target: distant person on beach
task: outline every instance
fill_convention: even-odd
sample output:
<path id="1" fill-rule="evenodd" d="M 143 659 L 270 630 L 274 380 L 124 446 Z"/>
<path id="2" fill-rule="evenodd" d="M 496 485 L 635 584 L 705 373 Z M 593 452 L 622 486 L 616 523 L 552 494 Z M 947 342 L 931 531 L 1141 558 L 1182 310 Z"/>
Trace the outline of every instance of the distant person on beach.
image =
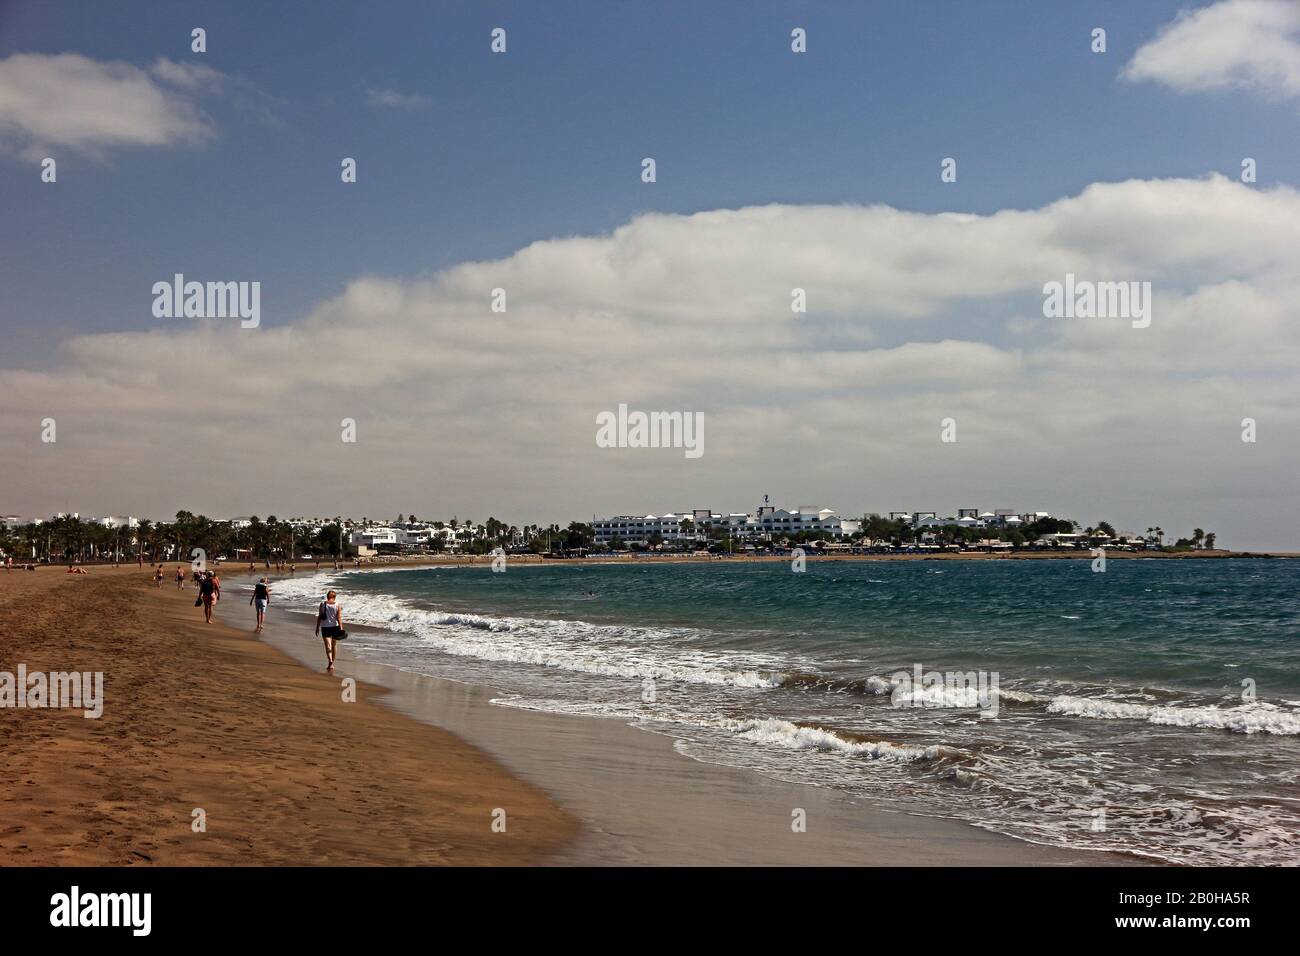
<path id="1" fill-rule="evenodd" d="M 177 565 L 175 577 L 178 590 L 184 588 L 185 575 L 183 570 L 179 565 Z"/>
<path id="2" fill-rule="evenodd" d="M 161 588 L 163 580 L 164 574 L 163 568 L 161 563 L 159 563 L 154 576 L 156 588 Z"/>
<path id="3" fill-rule="evenodd" d="M 267 579 L 264 575 L 255 587 L 253 596 L 250 600 L 250 605 L 256 603 L 256 626 L 255 633 L 262 633 L 264 626 L 264 618 L 266 609 L 269 603 L 270 591 Z"/>
<path id="4" fill-rule="evenodd" d="M 70 564 L 68 568 L 66 573 L 73 574 L 89 574 L 85 569 Z"/>
<path id="5" fill-rule="evenodd" d="M 334 673 L 337 641 L 347 636 L 342 626 L 341 606 L 336 603 L 336 591 L 330 590 L 318 609 L 318 616 L 316 624 L 316 633 L 323 639 L 327 655 L 327 673 Z"/>
<path id="6" fill-rule="evenodd" d="M 200 578 L 199 585 L 199 596 L 203 609 L 206 623 L 212 623 L 213 608 L 219 592 L 219 586 L 217 580 L 211 571 Z"/>

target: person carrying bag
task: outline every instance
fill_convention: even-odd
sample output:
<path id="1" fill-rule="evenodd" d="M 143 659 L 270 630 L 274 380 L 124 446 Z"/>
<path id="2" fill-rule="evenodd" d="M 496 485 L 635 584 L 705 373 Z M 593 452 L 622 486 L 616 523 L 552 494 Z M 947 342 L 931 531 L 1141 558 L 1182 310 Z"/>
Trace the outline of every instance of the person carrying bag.
<path id="1" fill-rule="evenodd" d="M 319 605 L 316 626 L 316 634 L 322 637 L 327 655 L 327 673 L 333 673 L 338 640 L 347 639 L 347 632 L 343 629 L 341 607 L 336 600 L 336 592 L 331 590 L 327 593 L 326 600 Z"/>

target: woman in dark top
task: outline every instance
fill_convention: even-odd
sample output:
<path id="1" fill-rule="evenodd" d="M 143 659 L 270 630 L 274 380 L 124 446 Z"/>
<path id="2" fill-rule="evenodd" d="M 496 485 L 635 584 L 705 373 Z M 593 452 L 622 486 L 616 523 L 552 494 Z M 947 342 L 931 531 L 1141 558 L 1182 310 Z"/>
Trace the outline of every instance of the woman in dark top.
<path id="1" fill-rule="evenodd" d="M 270 592 L 266 577 L 262 577 L 255 587 L 250 603 L 256 605 L 256 626 L 255 633 L 261 633 L 264 627 L 264 618 L 266 609 L 269 603 Z"/>

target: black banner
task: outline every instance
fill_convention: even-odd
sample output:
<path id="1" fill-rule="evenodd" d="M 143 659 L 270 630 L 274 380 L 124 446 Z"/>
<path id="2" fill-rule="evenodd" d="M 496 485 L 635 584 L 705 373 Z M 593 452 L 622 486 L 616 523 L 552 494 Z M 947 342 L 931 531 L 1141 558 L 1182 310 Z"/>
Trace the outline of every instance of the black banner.
<path id="1" fill-rule="evenodd" d="M 438 936 L 486 933 L 494 944 L 516 936 L 538 943 L 559 933 L 613 940 L 671 929 L 676 946 L 688 942 L 681 934 L 736 941 L 755 931 L 841 931 L 873 937 L 876 930 L 907 928 L 919 939 L 932 932 L 978 945 L 993 933 L 1009 943 L 1017 933 L 1043 931 L 1070 941 L 1134 938 L 1148 943 L 1195 934 L 1230 945 L 1244 932 L 1285 926 L 1282 906 L 1295 875 L 1285 870 L 1146 868 L 1038 869 L 682 869 L 216 869 L 0 869 L 0 908 L 6 942 L 77 934 L 79 941 L 243 942 L 268 940 L 378 943 Z"/>

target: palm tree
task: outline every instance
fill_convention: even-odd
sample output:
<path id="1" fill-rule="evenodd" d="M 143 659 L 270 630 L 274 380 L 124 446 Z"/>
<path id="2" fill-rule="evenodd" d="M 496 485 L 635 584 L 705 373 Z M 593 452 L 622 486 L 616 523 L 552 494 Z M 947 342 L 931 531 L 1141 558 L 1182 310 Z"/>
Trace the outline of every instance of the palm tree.
<path id="1" fill-rule="evenodd" d="M 137 523 L 136 534 L 136 548 L 137 556 L 142 556 L 145 544 L 153 531 L 153 522 L 149 519 L 142 519 Z"/>
<path id="2" fill-rule="evenodd" d="M 1201 548 L 1205 533 L 1202 528 L 1196 528 L 1193 532 L 1192 542 L 1193 548 Z"/>

